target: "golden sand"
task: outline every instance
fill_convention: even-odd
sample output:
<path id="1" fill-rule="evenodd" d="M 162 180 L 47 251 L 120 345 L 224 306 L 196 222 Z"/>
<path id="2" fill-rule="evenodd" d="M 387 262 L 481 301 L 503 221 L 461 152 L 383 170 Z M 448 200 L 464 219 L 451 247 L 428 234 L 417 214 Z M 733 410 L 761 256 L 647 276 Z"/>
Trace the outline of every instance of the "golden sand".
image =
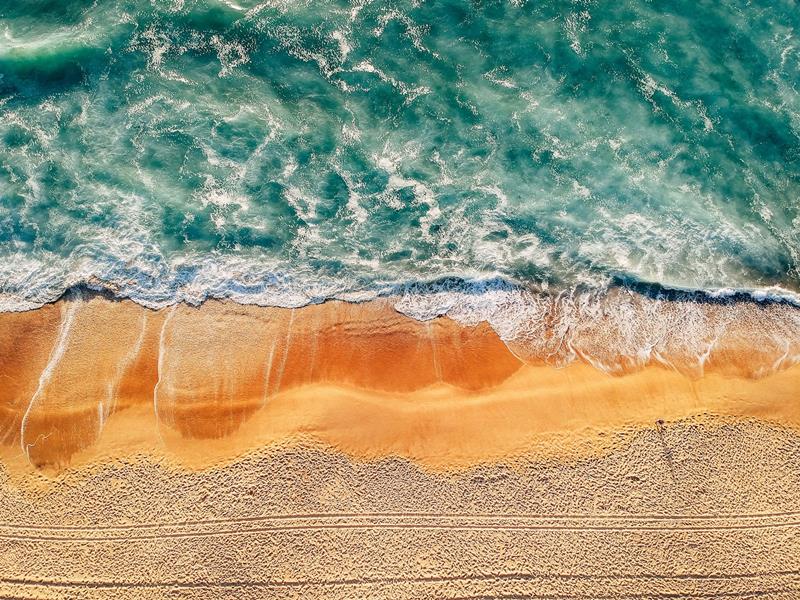
<path id="1" fill-rule="evenodd" d="M 738 346 L 729 338 L 707 359 L 704 377 L 693 377 L 654 364 L 638 370 L 621 362 L 613 377 L 582 361 L 558 369 L 534 358 L 522 362 L 486 324 L 468 328 L 446 318 L 419 323 L 396 312 L 388 300 L 364 304 L 328 303 L 292 311 L 215 302 L 156 311 L 96 296 L 0 317 L 0 597 L 46 599 L 229 598 L 379 600 L 513 598 L 671 598 L 760 597 L 787 600 L 800 598 L 800 366 L 752 379 L 770 353 L 745 335 Z M 606 334 L 581 338 L 583 350 Z"/>
<path id="2" fill-rule="evenodd" d="M 580 362 L 561 368 L 520 361 L 486 324 L 468 328 L 444 317 L 421 323 L 397 313 L 387 301 L 354 304 L 334 302 L 292 310 L 210 301 L 199 307 L 181 305 L 158 311 L 97 296 L 83 300 L 65 300 L 32 312 L 0 314 L 0 431 L 3 463 L 13 472 L 24 473 L 36 469 L 52 472 L 134 455 L 161 457 L 187 467 L 204 468 L 230 460 L 264 446 L 302 440 L 320 442 L 355 458 L 404 457 L 433 470 L 458 469 L 521 455 L 557 457 L 605 450 L 611 433 L 706 415 L 764 420 L 800 428 L 800 367 L 795 366 L 758 379 L 733 375 L 730 363 L 714 365 L 698 380 L 657 365 L 614 377 Z"/>

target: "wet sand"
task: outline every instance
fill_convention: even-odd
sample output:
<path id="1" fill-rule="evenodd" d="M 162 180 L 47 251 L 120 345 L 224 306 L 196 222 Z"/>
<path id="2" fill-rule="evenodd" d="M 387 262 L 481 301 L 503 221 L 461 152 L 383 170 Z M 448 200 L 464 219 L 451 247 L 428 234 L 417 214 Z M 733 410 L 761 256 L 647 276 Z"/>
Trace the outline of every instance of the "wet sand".
<path id="1" fill-rule="evenodd" d="M 580 360 L 560 369 L 510 350 L 485 323 L 469 328 L 444 317 L 421 323 L 397 313 L 388 300 L 361 304 L 332 302 L 290 311 L 217 302 L 152 311 L 131 303 L 96 296 L 63 301 L 32 312 L 0 314 L 0 425 L 2 472 L 0 487 L 0 593 L 26 597 L 304 597 L 446 598 L 465 597 L 709 597 L 708 593 L 745 594 L 771 589 L 775 598 L 800 596 L 800 366 L 753 379 L 746 346 L 710 356 L 701 379 L 655 364 L 613 377 Z"/>
<path id="2" fill-rule="evenodd" d="M 190 468 L 205 468 L 266 445 L 312 438 L 357 459 L 399 456 L 436 470 L 457 469 L 519 455 L 560 456 L 606 448 L 610 432 L 707 415 L 762 419 L 793 427 L 800 426 L 800 367 L 794 366 L 761 378 L 731 376 L 729 359 L 716 369 L 712 359 L 703 378 L 691 378 L 657 364 L 620 376 L 610 376 L 581 361 L 561 368 L 519 360 L 486 324 L 468 328 L 444 317 L 421 323 L 395 312 L 388 301 L 357 304 L 334 302 L 293 310 L 208 302 L 199 307 L 179 306 L 157 311 L 96 296 L 87 300 L 63 301 L 34 312 L 0 314 L 0 377 L 5 381 L 0 402 L 4 463 L 14 469 L 36 468 L 51 472 L 138 452 L 166 457 Z"/>

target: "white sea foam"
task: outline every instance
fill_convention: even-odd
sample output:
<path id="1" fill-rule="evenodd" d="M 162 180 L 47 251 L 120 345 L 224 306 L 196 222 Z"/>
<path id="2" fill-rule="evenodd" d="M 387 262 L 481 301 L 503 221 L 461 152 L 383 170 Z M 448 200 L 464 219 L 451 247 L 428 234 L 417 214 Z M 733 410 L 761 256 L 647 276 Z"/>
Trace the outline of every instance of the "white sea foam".
<path id="1" fill-rule="evenodd" d="M 642 293 L 620 285 L 535 289 L 519 286 L 499 277 L 466 280 L 455 278 L 429 283 L 412 283 L 376 280 L 370 283 L 333 277 L 313 277 L 308 273 L 282 273 L 272 266 L 236 258 L 206 257 L 195 262 L 185 260 L 166 265 L 127 270 L 119 264 L 99 270 L 88 258 L 68 273 L 51 266 L 44 270 L 29 257 L 20 257 L 18 269 L 4 277 L 5 284 L 0 292 L 0 311 L 29 310 L 55 300 L 71 287 L 78 286 L 111 293 L 157 310 L 181 302 L 195 305 L 212 298 L 229 299 L 238 303 L 295 308 L 332 299 L 359 302 L 387 296 L 399 312 L 423 322 L 444 315 L 470 327 L 485 321 L 521 358 L 561 365 L 580 359 L 613 374 L 657 362 L 693 375 L 701 375 L 710 362 L 716 365 L 745 345 L 751 349 L 752 375 L 759 376 L 796 363 L 800 357 L 800 295 L 779 287 L 753 289 L 667 290 L 661 287 Z"/>
<path id="2" fill-rule="evenodd" d="M 752 349 L 747 358 L 752 361 L 750 375 L 759 376 L 797 362 L 800 355 L 800 297 L 780 288 L 750 291 L 716 290 L 708 292 L 665 292 L 644 295 L 625 288 L 582 290 L 576 288 L 557 294 L 535 292 L 496 280 L 476 282 L 469 287 L 458 281 L 428 287 L 412 286 L 396 302 L 397 310 L 416 319 L 427 320 L 440 316 L 447 316 L 468 326 L 486 321 L 512 349 L 526 359 L 561 365 L 580 359 L 610 373 L 619 373 L 657 362 L 696 376 L 701 375 L 710 361 L 717 363 L 742 350 L 743 344 Z"/>

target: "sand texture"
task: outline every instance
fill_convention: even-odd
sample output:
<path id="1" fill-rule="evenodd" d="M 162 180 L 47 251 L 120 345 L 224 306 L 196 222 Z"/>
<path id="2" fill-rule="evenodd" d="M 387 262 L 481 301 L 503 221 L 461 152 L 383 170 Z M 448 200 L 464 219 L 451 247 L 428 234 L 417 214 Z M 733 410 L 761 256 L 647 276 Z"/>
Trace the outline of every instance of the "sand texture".
<path id="1" fill-rule="evenodd" d="M 513 462 L 441 476 L 398 457 L 366 463 L 314 448 L 260 450 L 220 468 L 195 472 L 136 457 L 82 473 L 70 472 L 47 490 L 20 490 L 1 480 L 0 596 L 19 598 L 663 598 L 744 598 L 797 599 L 800 595 L 800 436 L 753 422 L 710 426 L 682 424 L 642 431 L 625 439 L 623 447 L 603 457 L 576 461 Z"/>
<path id="2" fill-rule="evenodd" d="M 387 301 L 364 304 L 329 303 L 290 311 L 216 302 L 151 311 L 134 304 L 85 295 L 29 312 L 0 314 L 0 596 L 19 598 L 245 598 L 800 598 L 800 367 L 788 365 L 760 378 L 748 377 L 746 346 L 710 360 L 702 378 L 652 364 L 614 377 L 580 361 L 559 369 L 511 351 L 485 323 L 469 328 L 444 317 L 421 323 L 397 313 Z"/>

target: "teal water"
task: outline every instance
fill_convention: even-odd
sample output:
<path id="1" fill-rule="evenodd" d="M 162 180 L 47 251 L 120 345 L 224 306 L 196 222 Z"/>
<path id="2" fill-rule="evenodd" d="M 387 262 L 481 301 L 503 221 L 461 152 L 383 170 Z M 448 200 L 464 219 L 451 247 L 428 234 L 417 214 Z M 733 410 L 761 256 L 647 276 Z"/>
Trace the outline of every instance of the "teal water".
<path id="1" fill-rule="evenodd" d="M 396 290 L 459 289 L 461 294 L 520 287 L 553 293 L 652 284 L 659 288 L 789 294 L 800 290 L 800 5 L 793 0 L 547 1 L 319 1 L 1 0 L 0 5 L 0 309 L 18 310 L 53 300 L 75 285 L 104 288 L 152 307 L 219 296 L 263 304 L 296 306 L 333 297 L 361 299 Z M 426 304 L 425 315 L 443 311 Z"/>

